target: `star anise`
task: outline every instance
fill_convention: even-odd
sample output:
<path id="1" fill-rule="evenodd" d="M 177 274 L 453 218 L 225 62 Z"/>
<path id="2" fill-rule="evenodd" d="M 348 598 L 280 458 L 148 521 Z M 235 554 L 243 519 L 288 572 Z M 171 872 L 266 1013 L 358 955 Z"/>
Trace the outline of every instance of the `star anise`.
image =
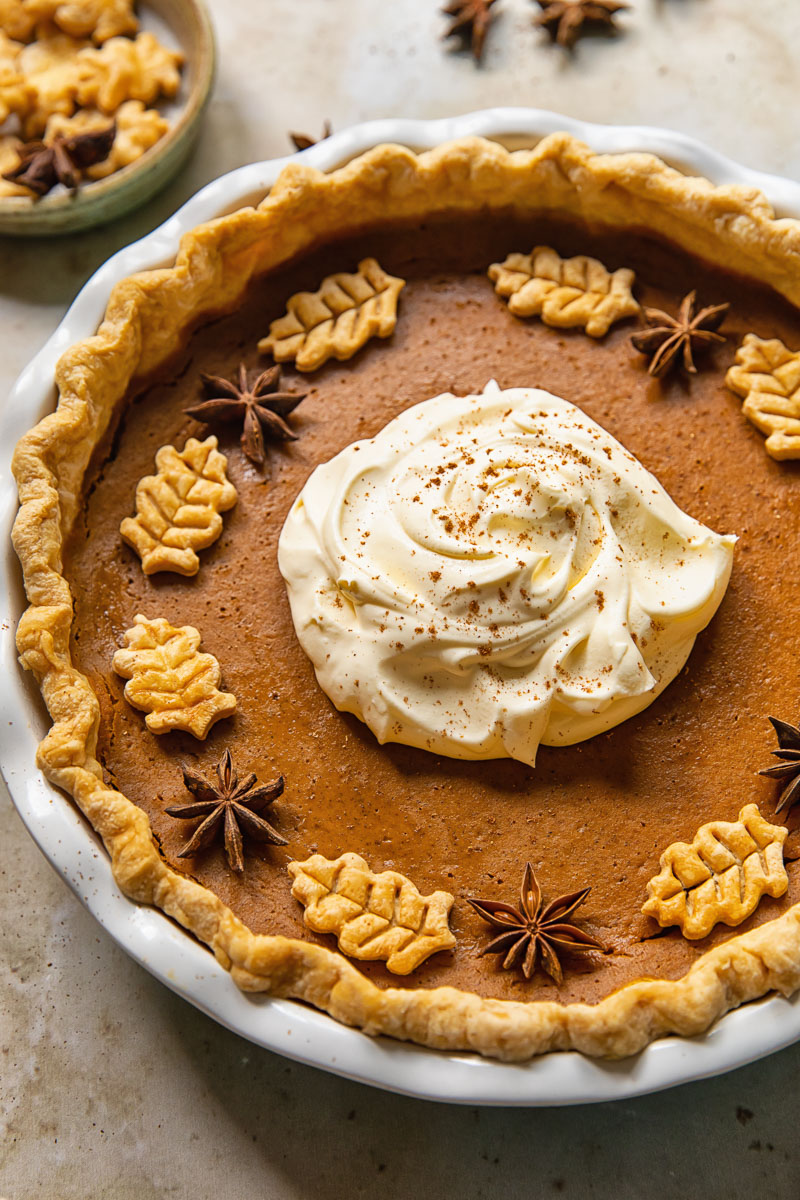
<path id="1" fill-rule="evenodd" d="M 496 15 L 491 9 L 496 0 L 452 0 L 441 11 L 444 15 L 452 18 L 451 24 L 442 36 L 446 39 L 457 34 L 469 43 L 471 51 L 476 61 L 481 62 L 486 36 L 489 26 Z"/>
<path id="2" fill-rule="evenodd" d="M 529 861 L 526 866 L 520 893 L 520 908 L 515 908 L 507 903 L 469 898 L 468 902 L 483 920 L 504 931 L 486 946 L 482 953 L 505 953 L 503 968 L 508 969 L 521 963 L 523 975 L 530 979 L 541 956 L 541 967 L 558 983 L 562 982 L 563 974 L 558 954 L 562 952 L 584 952 L 591 949 L 602 949 L 600 943 L 566 919 L 583 903 L 590 891 L 590 887 L 558 897 L 545 907 L 533 869 Z"/>
<path id="3" fill-rule="evenodd" d="M 674 317 L 660 309 L 644 308 L 644 315 L 648 328 L 632 335 L 630 340 L 635 349 L 646 355 L 652 355 L 647 371 L 655 377 L 661 377 L 676 365 L 690 373 L 697 373 L 693 356 L 694 352 L 726 341 L 726 337 L 717 332 L 731 306 L 727 303 L 711 306 L 695 311 L 696 294 L 694 290 L 685 296 L 681 303 L 678 316 Z"/>
<path id="4" fill-rule="evenodd" d="M 800 728 L 774 717 L 769 717 L 778 738 L 779 749 L 772 751 L 773 756 L 782 761 L 778 764 L 760 770 L 759 774 L 780 780 L 784 785 L 776 810 L 776 814 L 785 808 L 791 808 L 795 803 L 800 802 Z"/>
<path id="5" fill-rule="evenodd" d="M 553 41 L 567 49 L 572 49 L 578 38 L 585 32 L 593 28 L 601 28 L 615 33 L 619 32 L 614 22 L 615 14 L 629 8 L 628 4 L 610 0 L 536 0 L 543 11 L 534 18 L 534 24 L 545 28 Z"/>
<path id="6" fill-rule="evenodd" d="M 218 783 L 214 783 L 188 767 L 183 768 L 185 786 L 198 799 L 193 803 L 166 808 L 168 815 L 181 819 L 204 818 L 180 852 L 178 857 L 188 857 L 207 847 L 222 828 L 227 861 L 232 870 L 240 874 L 244 869 L 243 848 L 243 832 L 259 841 L 283 846 L 288 842 L 258 813 L 277 798 L 284 791 L 284 780 L 282 776 L 269 784 L 256 788 L 257 777 L 253 772 L 240 783 L 236 772 L 233 768 L 230 751 L 226 748 L 216 768 Z"/>
<path id="7" fill-rule="evenodd" d="M 260 468 L 266 463 L 265 437 L 281 440 L 296 440 L 297 435 L 284 419 L 305 397 L 306 393 L 291 393 L 278 391 L 282 369 L 276 365 L 259 374 L 251 386 L 245 364 L 240 362 L 238 384 L 213 375 L 202 374 L 201 377 L 208 399 L 184 410 L 190 416 L 199 421 L 210 423 L 243 420 L 241 446 L 246 456 Z"/>
<path id="8" fill-rule="evenodd" d="M 47 142 L 39 141 L 31 142 L 21 146 L 18 152 L 20 161 L 13 169 L 3 174 L 2 178 L 27 188 L 38 197 L 45 196 L 58 182 L 73 192 L 79 185 L 82 171 L 108 157 L 116 135 L 116 125 L 113 121 L 108 127 L 68 137 L 58 134 Z"/>
<path id="9" fill-rule="evenodd" d="M 297 151 L 302 151 L 330 137 L 332 133 L 332 126 L 330 120 L 326 119 L 323 125 L 321 135 L 318 139 L 299 132 L 289 132 L 289 137 Z"/>

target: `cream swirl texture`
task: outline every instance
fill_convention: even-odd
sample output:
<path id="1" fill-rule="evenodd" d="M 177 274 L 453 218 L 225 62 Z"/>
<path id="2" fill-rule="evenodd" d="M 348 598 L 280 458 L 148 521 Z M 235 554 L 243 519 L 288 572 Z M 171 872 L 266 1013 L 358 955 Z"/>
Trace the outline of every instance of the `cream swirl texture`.
<path id="1" fill-rule="evenodd" d="M 396 741 L 462 759 L 511 757 L 533 765 L 539 744 L 568 745 L 605 731 L 648 706 L 680 671 L 696 638 L 722 601 L 730 576 L 735 538 L 716 534 L 683 512 L 642 464 L 579 408 L 541 389 L 500 390 L 492 381 L 480 396 L 439 395 L 404 412 L 370 440 L 354 443 L 312 473 L 287 517 L 279 542 L 279 560 L 299 641 L 315 667 L 319 684 L 338 709 L 358 715 L 381 742 Z"/>

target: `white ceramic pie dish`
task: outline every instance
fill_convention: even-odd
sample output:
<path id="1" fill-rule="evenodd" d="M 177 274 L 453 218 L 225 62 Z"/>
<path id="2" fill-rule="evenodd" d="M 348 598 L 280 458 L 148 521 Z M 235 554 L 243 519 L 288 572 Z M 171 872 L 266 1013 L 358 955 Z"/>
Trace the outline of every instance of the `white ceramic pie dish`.
<path id="1" fill-rule="evenodd" d="M 19 569 L 7 536 L 3 562 L 5 603 L 0 638 L 0 764 L 16 807 L 38 845 L 102 925 L 129 954 L 180 995 L 250 1041 L 292 1058 L 377 1086 L 425 1098 L 474 1104 L 557 1105 L 629 1097 L 725 1071 L 773 1052 L 800 1038 L 800 999 L 767 998 L 726 1015 L 704 1037 L 689 1039 L 675 1037 L 655 1042 L 633 1058 L 614 1063 L 588 1059 L 575 1052 L 547 1054 L 526 1064 L 503 1064 L 467 1054 L 447 1054 L 385 1039 L 373 1039 L 297 1002 L 243 994 L 209 952 L 159 911 L 134 904 L 117 889 L 101 842 L 69 800 L 45 781 L 35 766 L 36 745 L 49 726 L 37 688 L 16 662 L 14 631 L 24 603 Z M 304 152 L 307 163 L 328 170 L 385 140 L 425 149 L 473 133 L 495 138 L 507 145 L 529 145 L 553 130 L 565 129 L 601 152 L 640 150 L 655 152 L 675 166 L 719 183 L 734 182 L 760 188 L 781 214 L 800 217 L 800 184 L 742 168 L 687 137 L 650 128 L 597 126 L 530 109 L 496 109 L 436 122 L 386 120 L 353 127 Z M 97 329 L 113 284 L 133 271 L 165 265 L 174 258 L 181 234 L 202 221 L 261 199 L 288 160 L 280 159 L 241 168 L 209 184 L 159 229 L 111 258 L 86 285 L 51 338 L 18 379 L 0 420 L 0 516 L 8 535 L 16 510 L 16 491 L 9 469 L 14 443 L 55 403 L 54 366 L 63 349 Z"/>

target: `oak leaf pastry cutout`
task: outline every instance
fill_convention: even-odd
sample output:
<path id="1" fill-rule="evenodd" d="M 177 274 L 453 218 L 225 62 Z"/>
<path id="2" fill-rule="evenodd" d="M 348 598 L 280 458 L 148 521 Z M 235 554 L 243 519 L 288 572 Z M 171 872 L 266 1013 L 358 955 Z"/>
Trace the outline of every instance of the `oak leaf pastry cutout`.
<path id="1" fill-rule="evenodd" d="M 243 834 L 263 843 L 287 845 L 286 839 L 261 815 L 261 811 L 276 800 L 284 791 L 284 778 L 280 776 L 269 784 L 256 787 L 257 777 L 253 772 L 241 782 L 233 767 L 230 750 L 226 749 L 216 767 L 217 783 L 188 767 L 183 768 L 184 785 L 196 798 L 193 803 L 168 807 L 165 811 L 172 817 L 189 820 L 203 818 L 177 857 L 191 857 L 207 847 L 222 831 L 226 857 L 230 868 L 238 874 L 244 872 Z"/>
<path id="2" fill-rule="evenodd" d="M 620 33 L 613 19 L 618 12 L 629 9 L 630 5 L 614 0 L 536 0 L 542 10 L 534 19 L 534 24 L 544 28 L 550 36 L 552 41 L 571 51 L 579 37 L 590 30 L 601 30 L 611 33 Z"/>
<path id="3" fill-rule="evenodd" d="M 531 978 L 539 962 L 543 970 L 559 985 L 564 980 L 559 955 L 565 952 L 584 952 L 602 948 L 600 943 L 568 919 L 585 900 L 592 888 L 588 887 L 556 898 L 545 907 L 540 888 L 530 861 L 526 865 L 520 892 L 520 904 L 518 908 L 503 902 L 470 898 L 466 900 L 484 921 L 502 931 L 482 950 L 481 954 L 504 953 L 503 970 L 519 965 L 526 980 Z"/>
<path id="4" fill-rule="evenodd" d="M 706 350 L 727 340 L 718 330 L 731 306 L 727 303 L 696 309 L 696 293 L 693 289 L 682 300 L 677 317 L 655 308 L 644 308 L 643 313 L 647 328 L 631 335 L 630 341 L 636 350 L 651 358 L 647 372 L 658 379 L 677 367 L 692 375 L 698 371 L 693 356 L 698 351 Z"/>
<path id="5" fill-rule="evenodd" d="M 365 258 L 359 264 L 356 274 L 337 273 L 325 278 L 317 291 L 296 293 L 288 301 L 286 314 L 271 323 L 269 335 L 258 342 L 259 352 L 272 354 L 277 363 L 294 360 L 297 369 L 306 372 L 314 371 L 332 357 L 341 360 L 349 359 L 372 337 L 388 338 L 396 326 L 398 297 L 406 281 L 386 274 L 374 258 Z"/>
<path id="6" fill-rule="evenodd" d="M 637 314 L 641 308 L 631 293 L 635 277 L 633 270 L 622 268 L 610 273 L 599 260 L 582 255 L 562 259 L 554 249 L 537 245 L 530 254 L 512 253 L 501 263 L 493 263 L 487 271 L 498 295 L 508 299 L 509 310 L 516 316 L 525 317 L 539 315 L 545 324 L 560 328 L 582 326 L 588 336 L 603 337 L 614 322 Z"/>
<path id="7" fill-rule="evenodd" d="M 457 35 L 468 44 L 476 62 L 482 61 L 486 35 L 490 25 L 497 14 L 493 7 L 495 0 L 451 0 L 451 2 L 441 9 L 442 14 L 451 18 L 450 24 L 442 36 L 445 40 Z"/>
<path id="8" fill-rule="evenodd" d="M 296 440 L 298 436 L 285 419 L 305 397 L 307 393 L 280 392 L 281 370 L 278 365 L 260 373 L 251 385 L 245 363 L 240 363 L 237 383 L 215 376 L 203 373 L 201 378 L 207 399 L 184 410 L 186 414 L 203 423 L 241 421 L 243 426 L 240 442 L 244 454 L 257 466 L 264 467 L 266 463 L 265 439 Z"/>
<path id="9" fill-rule="evenodd" d="M 776 814 L 800 802 L 800 728 L 777 718 L 769 717 L 777 736 L 779 749 L 772 751 L 773 756 L 779 760 L 778 764 L 760 770 L 758 774 L 778 780 L 784 785 L 776 809 Z"/>
<path id="10" fill-rule="evenodd" d="M 113 667 L 116 673 L 129 681 L 124 688 L 125 699 L 134 707 L 147 713 L 145 720 L 148 729 L 156 735 L 184 729 L 200 740 L 204 739 L 215 722 L 234 713 L 236 709 L 236 696 L 218 690 L 222 671 L 214 655 L 199 652 L 201 634 L 192 626 L 174 627 L 164 618 L 149 620 L 141 614 L 136 616 L 134 626 L 125 632 L 125 647 L 117 650 L 113 657 Z"/>
<path id="11" fill-rule="evenodd" d="M 112 37 L 135 34 L 139 27 L 132 0 L 23 0 L 25 9 L 36 24 L 50 22 L 63 32 L 75 38 L 91 37 L 96 43 L 101 44 Z"/>
<path id="12" fill-rule="evenodd" d="M 173 445 L 162 446 L 157 452 L 155 459 L 157 475 L 143 477 L 136 487 L 136 516 L 123 519 L 120 528 L 121 537 L 140 556 L 144 573 L 150 575 L 160 571 L 170 571 L 186 576 L 196 575 L 200 564 L 197 551 L 208 547 L 219 537 L 223 524 L 220 513 L 231 509 L 237 501 L 237 491 L 226 475 L 227 460 L 217 449 L 217 437 L 211 436 L 202 442 L 191 437 L 179 453 Z"/>
<path id="13" fill-rule="evenodd" d="M 288 863 L 288 871 L 293 881 L 291 894 L 304 905 L 304 923 L 316 932 L 336 934 L 340 951 L 350 957 L 363 960 L 385 959 L 387 969 L 394 974 L 407 975 L 434 953 L 454 947 L 456 939 L 448 927 L 448 918 L 455 898 L 441 890 L 424 897 L 408 878 L 394 871 L 372 872 L 367 862 L 357 854 L 348 851 L 332 861 L 316 853 L 305 861 Z"/>
<path id="14" fill-rule="evenodd" d="M 747 334 L 735 354 L 735 364 L 727 371 L 726 384 L 731 390 L 744 398 L 742 413 L 767 437 L 765 448 L 770 456 L 777 460 L 800 459 L 800 351 L 792 351 L 779 339 L 764 340 L 753 334 Z"/>
<path id="15" fill-rule="evenodd" d="M 704 938 L 719 921 L 729 926 L 737 926 L 753 913 L 764 894 L 779 898 L 788 889 L 788 879 L 783 862 L 783 845 L 789 830 L 766 822 L 755 803 L 742 807 L 736 822 L 714 821 L 700 827 L 691 844 L 676 842 L 669 846 L 660 857 L 660 872 L 647 884 L 648 898 L 640 911 L 655 918 L 662 927 L 678 925 L 687 939 Z"/>

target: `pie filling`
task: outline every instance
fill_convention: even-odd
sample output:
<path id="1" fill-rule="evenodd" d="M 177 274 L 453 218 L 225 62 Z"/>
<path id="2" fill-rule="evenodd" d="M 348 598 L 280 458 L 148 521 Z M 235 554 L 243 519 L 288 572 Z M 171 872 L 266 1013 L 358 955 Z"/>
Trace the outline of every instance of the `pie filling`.
<path id="1" fill-rule="evenodd" d="M 702 953 L 733 935 L 723 923 L 693 942 L 641 912 L 663 851 L 711 821 L 735 821 L 746 804 L 790 829 L 783 850 L 790 888 L 782 897 L 765 896 L 736 933 L 775 918 L 799 900 L 797 809 L 775 816 L 776 784 L 758 776 L 776 745 L 768 717 L 796 712 L 800 592 L 788 584 L 800 571 L 798 466 L 772 460 L 724 378 L 746 333 L 800 345 L 797 310 L 758 284 L 713 268 L 646 234 L 612 232 L 551 219 L 488 216 L 377 229 L 327 245 L 253 284 L 241 308 L 198 329 L 165 373 L 132 390 L 86 476 L 85 504 L 66 547 L 64 571 L 76 602 L 71 651 L 101 702 L 98 757 L 110 781 L 146 812 L 165 861 L 213 890 L 252 930 L 335 945 L 331 935 L 308 929 L 286 868 L 289 862 L 354 853 L 375 872 L 397 871 L 426 895 L 444 891 L 456 898 L 448 919 L 456 945 L 439 950 L 406 976 L 390 973 L 382 962 L 358 963 L 373 981 L 402 988 L 447 985 L 502 999 L 597 1000 L 636 978 L 678 979 Z M 296 440 L 269 441 L 264 472 L 239 447 L 240 424 L 214 425 L 238 497 L 195 575 L 148 574 L 119 531 L 160 448 L 207 436 L 207 427 L 184 412 L 202 399 L 201 373 L 235 380 L 240 365 L 269 367 L 256 346 L 293 296 L 373 258 L 393 278 L 405 280 L 393 335 L 371 340 L 353 357 L 304 374 L 285 366 L 280 390 L 305 395 L 288 419 Z M 600 339 L 514 315 L 486 276 L 489 265 L 533 246 L 596 257 L 610 270 L 633 269 L 640 304 L 675 314 L 692 288 L 705 306 L 730 302 L 722 342 L 704 348 L 697 370 L 653 378 L 630 340 L 636 320 L 621 319 Z M 530 427 L 548 404 L 598 445 L 597 460 L 566 452 L 583 499 L 564 502 L 542 458 L 497 460 L 491 447 L 466 476 L 450 469 L 454 447 L 406 434 L 403 470 L 381 459 L 368 476 L 354 468 L 355 447 L 415 420 L 408 410 L 445 396 L 452 412 L 488 403 L 490 379 L 501 389 L 500 425 L 519 404 Z M 138 614 L 196 628 L 238 705 L 200 741 L 183 731 L 152 735 L 111 664 Z M 545 901 L 591 887 L 574 920 L 600 948 L 563 955 L 564 980 L 502 968 L 503 956 L 481 954 L 494 933 L 467 899 L 516 903 L 526 861 L 534 867 Z M 181 767 L 208 778 L 228 747 L 240 774 L 271 786 L 268 815 L 276 841 L 244 840 L 245 871 L 231 871 L 220 839 L 180 858 L 193 827 L 166 810 L 190 803 Z M 551 653 L 549 675 L 524 676 L 543 657 L 507 635 L 555 610 L 553 599 L 578 605 L 554 630 L 582 659 Z M 618 454 L 640 483 L 654 475 L 653 495 L 639 494 L 641 521 L 627 521 L 614 470 L 600 505 L 591 490 Z M 414 497 L 430 486 L 474 526 L 448 531 L 438 498 L 416 504 Z M 344 471 L 358 505 L 337 508 L 337 535 L 322 536 Z M 619 539 L 622 560 L 602 561 L 602 535 Z M 485 715 L 504 688 L 507 725 Z M 368 490 L 382 472 L 392 485 L 379 503 Z M 599 689 L 565 701 L 577 679 Z M 455 552 L 452 539 L 473 539 L 476 553 Z M 511 493 L 500 504 L 492 468 Z M 522 692 L 528 697 L 522 717 L 512 709 Z M 465 679 L 482 694 L 458 695 Z M 309 537 L 300 567 L 294 549 Z"/>

